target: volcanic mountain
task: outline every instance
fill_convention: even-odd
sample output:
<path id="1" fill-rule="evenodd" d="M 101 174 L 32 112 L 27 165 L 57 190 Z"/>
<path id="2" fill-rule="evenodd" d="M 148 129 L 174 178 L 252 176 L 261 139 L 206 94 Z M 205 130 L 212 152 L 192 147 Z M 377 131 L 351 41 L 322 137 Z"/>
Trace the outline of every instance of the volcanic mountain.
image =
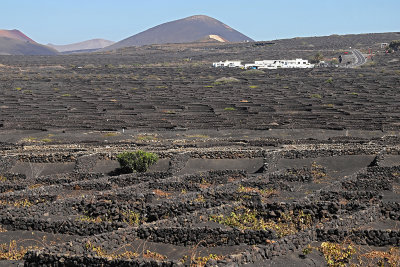
<path id="1" fill-rule="evenodd" d="M 36 43 L 36 42 L 21 32 L 21 31 L 15 29 L 13 30 L 0 30 L 0 37 L 5 37 L 13 39 L 17 39 L 23 41 L 31 42 L 32 43 Z"/>
<path id="2" fill-rule="evenodd" d="M 52 49 L 48 47 L 37 43 L 33 40 L 18 30 L 0 30 L 0 55 L 53 55 L 57 54 L 57 51 Z"/>
<path id="3" fill-rule="evenodd" d="M 203 15 L 197 15 L 169 22 L 159 25 L 120 41 L 102 50 L 110 50 L 132 46 L 140 46 L 152 44 L 177 43 L 186 43 L 195 42 L 199 40 L 203 40 L 212 36 L 227 42 L 236 42 L 253 41 L 252 39 L 235 30 L 227 25 L 213 18 Z"/>
<path id="4" fill-rule="evenodd" d="M 107 40 L 101 39 L 94 39 L 85 41 L 82 42 L 65 45 L 60 45 L 48 44 L 47 46 L 51 47 L 55 49 L 60 52 L 85 52 L 94 51 L 111 45 L 115 43 L 115 42 Z"/>

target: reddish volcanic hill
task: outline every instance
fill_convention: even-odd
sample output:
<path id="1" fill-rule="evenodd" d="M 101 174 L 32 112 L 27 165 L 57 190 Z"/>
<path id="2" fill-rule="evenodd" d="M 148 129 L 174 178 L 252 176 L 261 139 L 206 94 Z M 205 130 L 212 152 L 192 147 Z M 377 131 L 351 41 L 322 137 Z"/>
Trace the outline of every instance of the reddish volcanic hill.
<path id="1" fill-rule="evenodd" d="M 36 43 L 35 41 L 30 38 L 20 31 L 15 29 L 13 30 L 0 30 L 0 37 L 4 37 L 13 39 L 17 39 L 23 41 L 27 41 L 32 43 Z"/>
<path id="2" fill-rule="evenodd" d="M 202 15 L 197 15 L 169 22 L 159 25 L 137 34 L 105 48 L 104 50 L 110 50 L 133 46 L 140 46 L 154 44 L 177 43 L 186 43 L 195 42 L 211 36 L 219 39 L 211 38 L 215 41 L 240 42 L 249 41 L 253 41 L 252 39 L 221 22 L 213 18 Z"/>
<path id="3" fill-rule="evenodd" d="M 42 45 L 36 42 L 18 30 L 0 30 L 0 55 L 54 55 L 58 53 L 57 51 L 52 48 Z"/>

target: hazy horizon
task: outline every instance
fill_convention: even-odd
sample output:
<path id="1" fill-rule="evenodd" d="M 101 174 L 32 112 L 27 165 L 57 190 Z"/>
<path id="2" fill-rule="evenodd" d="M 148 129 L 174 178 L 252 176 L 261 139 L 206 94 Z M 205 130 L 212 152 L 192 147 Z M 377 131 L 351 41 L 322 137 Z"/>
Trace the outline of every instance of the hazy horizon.
<path id="1" fill-rule="evenodd" d="M 269 40 L 287 38 L 313 36 L 322 36 L 334 34 L 352 34 L 399 31 L 397 14 L 400 9 L 400 1 L 390 0 L 381 3 L 371 0 L 359 0 L 351 1 L 335 0 L 319 1 L 305 0 L 301 1 L 289 0 L 276 2 L 255 0 L 251 2 L 221 0 L 217 2 L 207 0 L 196 3 L 180 0 L 163 1 L 157 0 L 143 2 L 123 0 L 108 1 L 104 0 L 94 1 L 95 0 L 81 1 L 74 0 L 64 1 L 39 0 L 35 1 L 22 0 L 18 1 L 4 0 L 2 4 L 2 9 L 8 11 L 0 17 L 0 29 L 18 29 L 40 44 L 47 44 L 64 45 L 99 38 L 114 41 L 118 41 L 163 23 L 194 15 L 206 15 L 219 20 L 255 40 Z"/>

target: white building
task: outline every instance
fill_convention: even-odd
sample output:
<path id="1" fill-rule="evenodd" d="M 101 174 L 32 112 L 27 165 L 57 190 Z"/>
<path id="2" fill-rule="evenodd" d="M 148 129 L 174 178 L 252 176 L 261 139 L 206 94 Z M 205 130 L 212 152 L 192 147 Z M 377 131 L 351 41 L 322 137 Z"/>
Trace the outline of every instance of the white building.
<path id="1" fill-rule="evenodd" d="M 242 66 L 241 61 L 228 61 L 228 60 L 224 62 L 220 61 L 221 62 L 214 62 L 213 65 L 213 67 L 243 67 L 243 64 Z"/>
<path id="2" fill-rule="evenodd" d="M 245 68 L 248 69 L 277 69 L 277 60 L 263 60 L 261 61 L 255 61 L 255 63 L 253 64 L 245 64 Z"/>
<path id="3" fill-rule="evenodd" d="M 313 68 L 315 64 L 311 64 L 306 60 L 300 59 L 296 59 L 294 60 L 267 60 L 257 61 L 256 60 L 254 64 L 246 64 L 245 67 L 247 69 L 268 69 L 289 68 Z"/>

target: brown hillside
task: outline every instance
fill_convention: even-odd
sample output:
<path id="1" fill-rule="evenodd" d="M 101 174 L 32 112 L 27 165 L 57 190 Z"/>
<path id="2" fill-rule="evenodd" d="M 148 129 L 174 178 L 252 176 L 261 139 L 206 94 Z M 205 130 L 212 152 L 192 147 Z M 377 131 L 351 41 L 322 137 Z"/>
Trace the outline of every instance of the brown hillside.
<path id="1" fill-rule="evenodd" d="M 202 15 L 197 15 L 165 23 L 154 27 L 132 36 L 104 49 L 105 50 L 112 50 L 125 47 L 136 46 L 140 46 L 152 44 L 179 43 L 185 43 L 194 42 L 210 35 L 219 36 L 220 38 L 229 42 L 236 42 L 253 41 L 251 38 L 237 31 L 225 24 L 213 18 Z"/>

